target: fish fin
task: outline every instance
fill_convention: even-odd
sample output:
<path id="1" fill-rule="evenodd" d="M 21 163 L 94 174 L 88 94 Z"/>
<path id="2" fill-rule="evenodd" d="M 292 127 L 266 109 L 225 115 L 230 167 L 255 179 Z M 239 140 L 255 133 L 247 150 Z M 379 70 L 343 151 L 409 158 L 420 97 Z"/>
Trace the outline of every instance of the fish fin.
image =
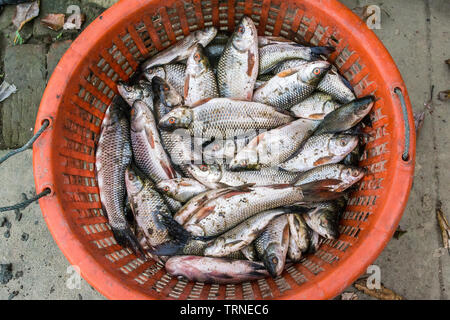
<path id="1" fill-rule="evenodd" d="M 113 233 L 115 239 L 119 245 L 129 248 L 139 257 L 144 257 L 145 259 L 145 252 L 142 247 L 141 245 L 135 236 L 132 232 L 130 228 L 120 229 L 116 229 L 118 228 L 111 227 L 111 229 Z"/>
<path id="2" fill-rule="evenodd" d="M 165 214 L 160 214 L 160 221 L 167 229 L 170 235 L 177 241 L 181 243 L 185 243 L 192 237 L 191 233 L 184 229 L 182 225 L 181 225 L 170 216 L 169 216 Z"/>
<path id="3" fill-rule="evenodd" d="M 335 48 L 331 46 L 324 46 L 320 47 L 312 47 L 311 49 L 312 55 L 317 56 L 317 57 L 321 55 L 328 55 L 334 52 L 335 50 Z"/>
<path id="4" fill-rule="evenodd" d="M 342 193 L 334 191 L 334 189 L 337 185 L 341 183 L 341 180 L 331 179 L 327 179 L 321 180 L 305 184 L 300 185 L 301 189 L 303 193 L 303 201 L 308 202 L 315 202 L 329 200 L 333 200 L 338 198 L 342 196 Z"/>
<path id="5" fill-rule="evenodd" d="M 186 75 L 184 86 L 184 99 L 186 100 L 188 97 L 189 93 L 189 89 L 190 75 L 188 75 L 190 74 Z"/>
<path id="6" fill-rule="evenodd" d="M 313 163 L 314 166 L 318 166 L 326 164 L 330 162 L 333 158 L 332 156 L 326 156 L 321 158 L 320 158 Z"/>
<path id="7" fill-rule="evenodd" d="M 287 69 L 282 71 L 276 75 L 277 77 L 282 78 L 289 76 L 298 72 L 299 71 L 293 68 L 290 69 Z"/>
<path id="8" fill-rule="evenodd" d="M 153 255 L 160 256 L 171 256 L 176 255 L 182 252 L 182 248 L 184 247 L 185 243 L 180 242 L 173 240 L 172 240 L 156 246 L 152 248 L 149 250 Z"/>
<path id="9" fill-rule="evenodd" d="M 250 78 L 253 74 L 253 69 L 258 67 L 258 64 L 256 64 L 256 59 L 254 54 L 249 49 L 248 56 L 248 65 L 247 74 Z"/>

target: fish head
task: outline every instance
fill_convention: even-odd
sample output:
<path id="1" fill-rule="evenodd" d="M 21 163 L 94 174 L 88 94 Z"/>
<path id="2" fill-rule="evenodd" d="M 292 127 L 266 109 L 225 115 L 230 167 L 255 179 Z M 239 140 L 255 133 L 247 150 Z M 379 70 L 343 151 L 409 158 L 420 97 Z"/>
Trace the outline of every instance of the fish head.
<path id="1" fill-rule="evenodd" d="M 136 100 L 141 100 L 145 102 L 149 107 L 149 108 L 153 109 L 153 93 L 152 88 L 150 83 L 142 80 L 136 84 L 131 86 L 122 82 L 118 82 L 117 86 L 119 93 L 131 107 Z"/>
<path id="2" fill-rule="evenodd" d="M 218 183 L 222 177 L 222 170 L 220 165 L 216 164 L 201 164 L 199 165 L 193 164 L 188 166 L 188 170 L 193 176 L 197 180 L 206 185 Z"/>
<path id="3" fill-rule="evenodd" d="M 298 67 L 299 71 L 297 74 L 298 80 L 313 86 L 317 86 L 324 76 L 330 70 L 332 66 L 329 62 L 325 61 L 314 61 L 309 63 L 308 63 Z"/>
<path id="4" fill-rule="evenodd" d="M 177 92 L 175 88 L 162 78 L 158 76 L 154 76 L 152 81 L 152 85 L 153 89 L 159 97 L 161 102 L 168 107 L 172 108 L 177 107 L 182 105 L 184 101 L 182 96 Z"/>
<path id="5" fill-rule="evenodd" d="M 125 182 L 128 195 L 129 196 L 136 196 L 143 189 L 145 184 L 144 180 L 140 177 L 133 166 L 131 166 L 131 165 L 127 167 L 125 174 Z"/>
<path id="6" fill-rule="evenodd" d="M 318 210 L 315 214 L 317 221 L 317 225 L 318 229 L 323 236 L 328 239 L 335 239 L 339 237 L 339 226 L 338 215 L 339 215 L 337 210 L 331 210 L 327 208 L 323 208 Z"/>
<path id="7" fill-rule="evenodd" d="M 359 142 L 359 138 L 358 137 L 354 135 L 340 134 L 335 134 L 330 140 L 330 150 L 331 154 L 336 155 L 345 155 L 349 153 L 354 149 L 355 149 Z"/>
<path id="8" fill-rule="evenodd" d="M 345 187 L 345 189 L 351 186 L 359 181 L 364 177 L 366 170 L 363 168 L 351 166 L 344 166 L 341 171 L 339 179 L 344 183 Z M 342 191 L 344 190 L 340 190 L 338 191 Z"/>
<path id="9" fill-rule="evenodd" d="M 224 159 L 224 158 L 228 159 L 234 157 L 235 148 L 235 144 L 233 140 L 223 140 L 219 139 L 209 144 L 205 147 L 203 151 L 203 155 L 206 160 L 219 159 Z"/>
<path id="10" fill-rule="evenodd" d="M 273 277 L 277 277 L 281 273 L 283 268 L 284 268 L 284 261 L 282 249 L 281 245 L 278 243 L 271 243 L 266 249 L 264 255 L 264 263 L 268 271 Z"/>
<path id="11" fill-rule="evenodd" d="M 233 47 L 239 51 L 244 52 L 249 50 L 254 44 L 257 40 L 257 31 L 255 26 L 250 17 L 244 16 L 240 21 L 231 39 Z"/>
<path id="12" fill-rule="evenodd" d="M 373 96 L 369 96 L 358 99 L 357 99 L 352 102 L 353 106 L 354 114 L 360 119 L 364 118 L 370 111 L 372 108 L 375 102 L 375 97 Z"/>
<path id="13" fill-rule="evenodd" d="M 110 126 L 120 121 L 120 119 L 124 116 L 124 112 L 120 104 L 113 101 L 106 111 L 105 116 L 102 122 L 102 127 L 105 127 Z"/>
<path id="14" fill-rule="evenodd" d="M 136 132 L 143 130 L 146 124 L 147 120 L 147 116 L 151 114 L 149 107 L 144 102 L 140 100 L 136 100 L 133 104 L 130 112 L 130 116 L 131 130 L 135 131 Z"/>
<path id="15" fill-rule="evenodd" d="M 241 150 L 231 161 L 229 165 L 229 169 L 232 171 L 253 170 L 259 170 L 261 167 L 257 160 L 257 151 L 253 152 L 245 152 L 245 150 Z"/>
<path id="16" fill-rule="evenodd" d="M 193 121 L 193 110 L 189 108 L 185 107 L 179 107 L 172 110 L 160 119 L 158 127 L 162 129 L 168 131 L 172 131 L 178 128 L 183 128 L 187 129 Z"/>
<path id="17" fill-rule="evenodd" d="M 197 44 L 193 49 L 187 61 L 187 63 L 186 74 L 195 78 L 202 75 L 203 74 L 208 70 L 210 69 L 210 65 L 209 61 L 204 52 L 204 48 L 201 44 Z"/>
<path id="18" fill-rule="evenodd" d="M 179 179 L 171 179 L 167 180 L 163 180 L 156 184 L 156 189 L 161 192 L 170 197 L 173 198 L 173 196 L 179 193 Z"/>
<path id="19" fill-rule="evenodd" d="M 166 77 L 166 73 L 164 68 L 160 66 L 156 67 L 155 67 L 144 70 L 144 75 L 147 79 L 148 81 L 152 82 L 153 78 L 156 76 L 161 77 L 159 78 L 165 79 Z"/>
<path id="20" fill-rule="evenodd" d="M 199 43 L 205 47 L 207 45 L 214 39 L 217 34 L 217 29 L 214 27 L 207 27 L 207 28 L 200 30 L 195 31 L 195 36 Z"/>

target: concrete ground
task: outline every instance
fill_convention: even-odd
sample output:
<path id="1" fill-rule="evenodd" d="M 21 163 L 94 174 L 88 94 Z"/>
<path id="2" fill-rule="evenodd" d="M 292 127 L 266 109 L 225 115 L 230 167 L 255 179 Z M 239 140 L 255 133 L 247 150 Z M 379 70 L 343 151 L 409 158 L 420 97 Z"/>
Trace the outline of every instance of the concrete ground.
<path id="1" fill-rule="evenodd" d="M 417 142 L 416 168 L 414 185 L 400 227 L 407 232 L 397 239 L 392 239 L 378 259 L 373 263 L 381 269 L 381 283 L 408 299 L 450 299 L 450 255 L 443 248 L 440 234 L 435 215 L 436 204 L 442 201 L 442 210 L 450 219 L 450 195 L 447 188 L 450 183 L 450 150 L 449 146 L 450 128 L 447 123 L 450 112 L 449 103 L 437 100 L 437 92 L 450 89 L 450 68 L 443 62 L 449 58 L 450 2 L 446 0 L 407 0 L 385 1 L 342 0 L 350 9 L 372 4 L 378 5 L 382 10 L 380 30 L 374 30 L 394 58 L 404 78 L 415 111 L 421 111 L 429 98 L 431 85 L 435 86 L 433 113 L 427 112 L 424 124 Z M 0 260 L 0 264 L 12 264 L 11 277 L 0 276 L 0 299 L 104 299 L 101 295 L 82 280 L 80 289 L 69 289 L 72 274 L 67 261 L 54 242 L 45 224 L 37 204 L 33 204 L 21 212 L 22 217 L 19 222 L 14 211 L 0 216 Z M 24 47 L 18 46 L 11 49 L 10 43 L 11 31 L 8 22 L 13 11 L 7 8 L 0 16 L 0 76 L 6 70 L 6 76 L 17 80 L 20 96 L 0 104 L 2 111 L 0 130 L 0 148 L 17 147 L 29 136 L 15 131 L 12 108 L 24 108 L 31 105 L 38 106 L 42 88 L 27 86 L 27 81 L 34 83 L 47 79 L 65 49 L 76 34 L 64 34 L 52 33 L 42 29 L 35 20 L 28 32 L 33 35 Z M 0 178 L 4 187 L 0 189 L 0 207 L 22 200 L 23 194 L 30 197 L 34 192 L 31 152 L 30 150 L 1 165 Z M 5 57 L 22 52 L 34 52 L 35 64 L 40 64 L 40 70 L 28 76 L 26 81 L 20 75 L 9 75 L 7 70 L 17 67 Z M 76 0 L 71 2 L 81 4 L 82 10 L 88 10 L 88 22 L 114 1 Z M 51 1 L 53 7 L 43 0 L 41 10 L 51 12 L 59 2 L 60 9 L 67 5 L 67 1 Z M 29 114 L 29 122 L 22 125 L 21 132 L 32 129 L 35 109 L 25 113 L 23 109 L 22 116 Z M 365 295 L 357 292 L 359 299 L 370 299 Z M 352 287 L 345 291 L 355 291 Z M 0 150 L 0 156 L 6 153 Z M 2 221 L 3 215 L 8 221 Z"/>

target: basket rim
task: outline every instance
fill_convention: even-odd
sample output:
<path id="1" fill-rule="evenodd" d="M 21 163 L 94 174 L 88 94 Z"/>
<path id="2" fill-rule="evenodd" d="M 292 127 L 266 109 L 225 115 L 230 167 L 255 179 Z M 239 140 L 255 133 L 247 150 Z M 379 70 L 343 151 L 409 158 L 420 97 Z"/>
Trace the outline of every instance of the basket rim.
<path id="1" fill-rule="evenodd" d="M 392 143 L 392 150 L 390 154 L 391 172 L 390 183 L 385 190 L 386 194 L 380 214 L 375 220 L 374 226 L 367 235 L 370 240 L 360 241 L 352 248 L 353 252 L 340 261 L 339 267 L 320 274 L 312 281 L 304 283 L 300 292 L 283 295 L 277 299 L 329 299 L 335 297 L 356 280 L 379 255 L 391 238 L 401 218 L 409 196 L 413 178 L 415 158 L 415 131 L 410 129 L 410 158 L 406 161 L 402 160 L 404 129 L 400 124 L 393 129 L 393 141 L 397 138 L 398 143 Z M 80 34 L 58 64 L 48 84 L 41 101 L 35 127 L 36 132 L 44 119 L 50 119 L 51 125 L 33 147 L 33 163 L 36 191 L 40 192 L 47 187 L 53 188 L 58 178 L 54 174 L 51 158 L 55 153 L 54 140 L 55 134 L 52 128 L 52 122 L 55 117 L 70 76 L 79 66 L 80 61 L 88 57 L 88 50 L 83 50 L 92 46 L 104 35 L 104 31 L 129 17 L 133 16 L 140 8 L 150 3 L 156 4 L 159 0 L 152 0 L 144 2 L 132 0 L 121 0 L 103 13 Z M 79 267 L 85 280 L 108 299 L 150 299 L 151 297 L 143 293 L 140 288 L 123 281 L 117 275 L 105 270 L 100 259 L 78 239 L 80 235 L 70 225 L 62 214 L 63 210 L 62 200 L 53 189 L 51 195 L 39 200 L 42 213 L 54 240 L 71 264 Z M 364 42 L 363 50 L 372 53 L 368 55 L 378 68 L 384 71 L 385 88 L 391 92 L 392 105 L 399 108 L 400 104 L 395 102 L 393 90 L 398 87 L 402 90 L 406 100 L 410 128 L 414 128 L 412 109 L 405 85 L 399 71 L 392 58 L 383 44 L 361 19 L 345 6 L 336 0 L 324 0 L 319 3 L 315 0 L 292 0 L 298 4 L 313 7 L 319 11 L 326 7 L 328 16 L 335 21 L 345 31 Z M 168 0 L 165 4 L 170 5 L 178 0 Z M 104 263 L 111 262 L 104 257 Z"/>

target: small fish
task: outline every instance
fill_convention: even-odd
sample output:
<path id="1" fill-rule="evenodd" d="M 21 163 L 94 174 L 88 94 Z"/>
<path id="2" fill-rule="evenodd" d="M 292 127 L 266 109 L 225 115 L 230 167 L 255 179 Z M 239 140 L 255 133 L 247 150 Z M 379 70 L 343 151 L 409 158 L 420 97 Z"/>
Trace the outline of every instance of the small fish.
<path id="1" fill-rule="evenodd" d="M 191 216 L 184 225 L 185 229 L 195 236 L 199 236 L 208 237 L 217 236 L 231 229 L 247 219 L 260 212 L 294 204 L 298 202 L 319 201 L 324 200 L 334 199 L 342 195 L 337 192 L 332 192 L 328 190 L 340 181 L 337 180 L 326 180 L 304 185 L 300 187 L 296 187 L 289 185 L 276 185 L 256 187 L 243 186 L 238 190 L 232 190 L 212 200 L 207 201 L 202 204 L 200 209 Z"/>
<path id="2" fill-rule="evenodd" d="M 257 253 L 272 277 L 280 276 L 284 269 L 287 253 L 289 246 L 289 224 L 286 215 L 283 215 L 273 219 L 255 241 L 255 246 Z"/>
<path id="3" fill-rule="evenodd" d="M 326 179 L 334 179 L 341 181 L 331 189 L 336 190 L 334 191 L 342 192 L 361 180 L 365 174 L 365 169 L 363 168 L 341 165 L 343 164 L 329 164 L 320 166 L 308 171 L 304 172 L 300 177 L 295 184 L 298 186 L 303 184 Z"/>
<path id="4" fill-rule="evenodd" d="M 287 215 L 289 226 L 290 233 L 288 255 L 289 259 L 295 262 L 299 261 L 301 258 L 303 253 L 307 252 L 310 245 L 310 241 L 311 231 L 303 218 L 301 214 L 297 213 Z"/>
<path id="5" fill-rule="evenodd" d="M 136 100 L 140 100 L 144 102 L 152 111 L 153 109 L 153 101 L 154 97 L 152 89 L 151 83 L 141 80 L 135 85 L 131 86 L 121 82 L 117 83 L 118 92 L 127 103 L 131 108 Z"/>
<path id="6" fill-rule="evenodd" d="M 352 128 L 358 124 L 370 111 L 374 105 L 375 99 L 373 96 L 368 96 L 363 98 L 357 99 L 341 107 L 326 115 L 324 119 L 315 133 L 316 134 L 329 133 L 333 133 L 342 132 Z"/>
<path id="7" fill-rule="evenodd" d="M 310 170 L 318 166 L 328 164 L 334 164 L 341 161 L 358 145 L 359 139 L 357 136 L 342 134 L 323 134 L 319 135 L 314 135 L 308 139 L 298 152 L 297 154 L 293 156 L 285 162 L 279 165 L 281 169 L 292 172 L 302 172 Z"/>
<path id="8" fill-rule="evenodd" d="M 275 36 L 258 36 L 258 44 L 259 48 L 263 47 L 267 45 L 276 44 L 283 44 L 296 45 L 297 43 L 283 37 Z"/>
<path id="9" fill-rule="evenodd" d="M 179 94 L 175 88 L 162 78 L 155 76 L 152 81 L 152 85 L 153 89 L 156 93 L 160 99 L 161 103 L 170 109 L 184 105 L 184 98 Z"/>
<path id="10" fill-rule="evenodd" d="M 256 90 L 253 96 L 253 101 L 270 105 L 278 108 L 289 109 L 304 100 L 312 94 L 323 77 L 332 66 L 326 61 L 314 61 L 295 68 L 289 69 L 277 74 L 264 85 Z"/>
<path id="11" fill-rule="evenodd" d="M 213 40 L 217 33 L 217 29 L 214 27 L 208 27 L 202 30 L 198 30 L 190 34 L 175 44 L 160 52 L 155 55 L 143 63 L 141 67 L 144 71 L 155 66 L 164 65 L 171 63 L 182 61 L 187 59 L 193 47 L 194 46 L 199 43 L 205 46 L 207 45 Z"/>
<path id="12" fill-rule="evenodd" d="M 329 202 L 317 203 L 317 207 L 307 212 L 304 216 L 307 225 L 321 236 L 327 239 L 337 239 L 339 236 L 339 229 L 340 207 L 334 202 Z"/>
<path id="13" fill-rule="evenodd" d="M 134 235 L 126 218 L 125 213 L 125 200 L 126 196 L 125 173 L 127 166 L 131 163 L 132 155 L 130 137 L 130 125 L 125 113 L 126 104 L 121 98 L 117 97 L 113 101 L 107 110 L 101 126 L 101 132 L 96 152 L 96 172 L 100 194 L 100 198 L 103 208 L 106 212 L 111 228 L 117 243 L 125 247 L 130 247 L 135 253 L 143 255 L 143 251 L 138 241 Z"/>
<path id="14" fill-rule="evenodd" d="M 178 179 L 164 180 L 160 181 L 156 186 L 157 190 L 178 201 L 185 203 L 195 196 L 202 193 L 207 192 L 208 188 L 196 180 L 188 178 L 176 178 Z"/>
<path id="15" fill-rule="evenodd" d="M 144 75 L 148 81 L 152 82 L 153 78 L 156 76 L 160 77 L 173 87 L 181 97 L 184 93 L 184 82 L 186 70 L 186 66 L 183 64 L 167 64 L 159 67 L 150 68 L 144 71 Z"/>
<path id="16" fill-rule="evenodd" d="M 220 96 L 243 100 L 251 101 L 259 67 L 259 55 L 257 31 L 253 21 L 248 17 L 244 16 L 240 21 L 236 29 L 230 38 L 219 60 L 217 71 L 217 79 L 219 88 Z"/>
<path id="17" fill-rule="evenodd" d="M 290 110 L 296 117 L 317 120 L 323 120 L 325 116 L 342 106 L 338 103 L 329 95 L 319 92 L 317 92 L 312 95 L 298 104 L 294 105 Z"/>
<path id="18" fill-rule="evenodd" d="M 280 63 L 287 60 L 294 59 L 301 59 L 309 61 L 317 60 L 320 55 L 327 55 L 331 53 L 335 50 L 333 47 L 306 47 L 301 45 L 295 44 L 296 45 L 288 44 L 272 44 L 264 46 L 260 49 L 259 62 L 259 74 L 262 75 L 270 72 Z"/>
<path id="19" fill-rule="evenodd" d="M 229 170 L 258 170 L 262 168 L 267 168 L 281 164 L 294 154 L 307 139 L 312 135 L 314 131 L 319 125 L 320 121 L 305 119 L 299 119 L 288 124 L 262 133 L 251 140 L 247 146 L 240 150 L 230 163 Z"/>
<path id="20" fill-rule="evenodd" d="M 164 180 L 177 178 L 179 175 L 173 168 L 167 155 L 162 145 L 153 114 L 146 104 L 138 100 L 133 105 L 131 112 L 131 139 L 134 157 L 136 164 L 142 172 L 156 183 Z"/>
<path id="21" fill-rule="evenodd" d="M 299 174 L 294 174 L 272 168 L 264 168 L 258 171 L 246 171 L 234 172 L 227 170 L 226 166 L 215 164 L 209 165 L 204 164 L 200 165 L 190 165 L 188 170 L 193 177 L 207 187 L 211 189 L 217 189 L 229 186 L 240 186 L 248 184 L 251 184 L 255 186 L 263 186 L 275 184 L 288 184 L 292 183 L 298 179 Z"/>
<path id="22" fill-rule="evenodd" d="M 192 256 L 178 256 L 170 258 L 166 263 L 165 266 L 167 272 L 174 277 L 183 277 L 191 281 L 204 283 L 225 284 L 233 284 L 261 279 L 267 277 L 268 273 L 262 263 L 243 260 L 234 260 L 230 259 Z"/>
<path id="23" fill-rule="evenodd" d="M 184 91 L 184 95 L 185 105 L 192 107 L 197 105 L 203 101 L 211 98 L 215 98 L 219 96 L 215 75 L 205 54 L 202 46 L 199 44 L 194 47 L 187 61 Z"/>
<path id="24" fill-rule="evenodd" d="M 204 252 L 205 256 L 222 257 L 243 249 L 252 243 L 261 233 L 270 222 L 277 217 L 286 213 L 286 209 L 273 209 L 275 210 L 270 210 L 259 213 L 244 221 L 232 229 L 219 236 L 212 241 L 212 243 L 207 246 Z"/>
<path id="25" fill-rule="evenodd" d="M 210 100 L 204 104 L 193 108 L 189 108 L 183 107 L 174 109 L 163 117 L 159 122 L 159 128 L 168 131 L 172 131 L 178 128 L 182 128 L 189 129 L 192 136 L 208 141 L 215 137 L 217 139 L 231 138 L 240 134 L 244 134 L 248 135 L 249 130 L 267 129 L 271 129 L 292 121 L 294 119 L 289 115 L 279 112 L 274 108 L 257 102 L 239 101 L 226 98 L 216 98 Z"/>

